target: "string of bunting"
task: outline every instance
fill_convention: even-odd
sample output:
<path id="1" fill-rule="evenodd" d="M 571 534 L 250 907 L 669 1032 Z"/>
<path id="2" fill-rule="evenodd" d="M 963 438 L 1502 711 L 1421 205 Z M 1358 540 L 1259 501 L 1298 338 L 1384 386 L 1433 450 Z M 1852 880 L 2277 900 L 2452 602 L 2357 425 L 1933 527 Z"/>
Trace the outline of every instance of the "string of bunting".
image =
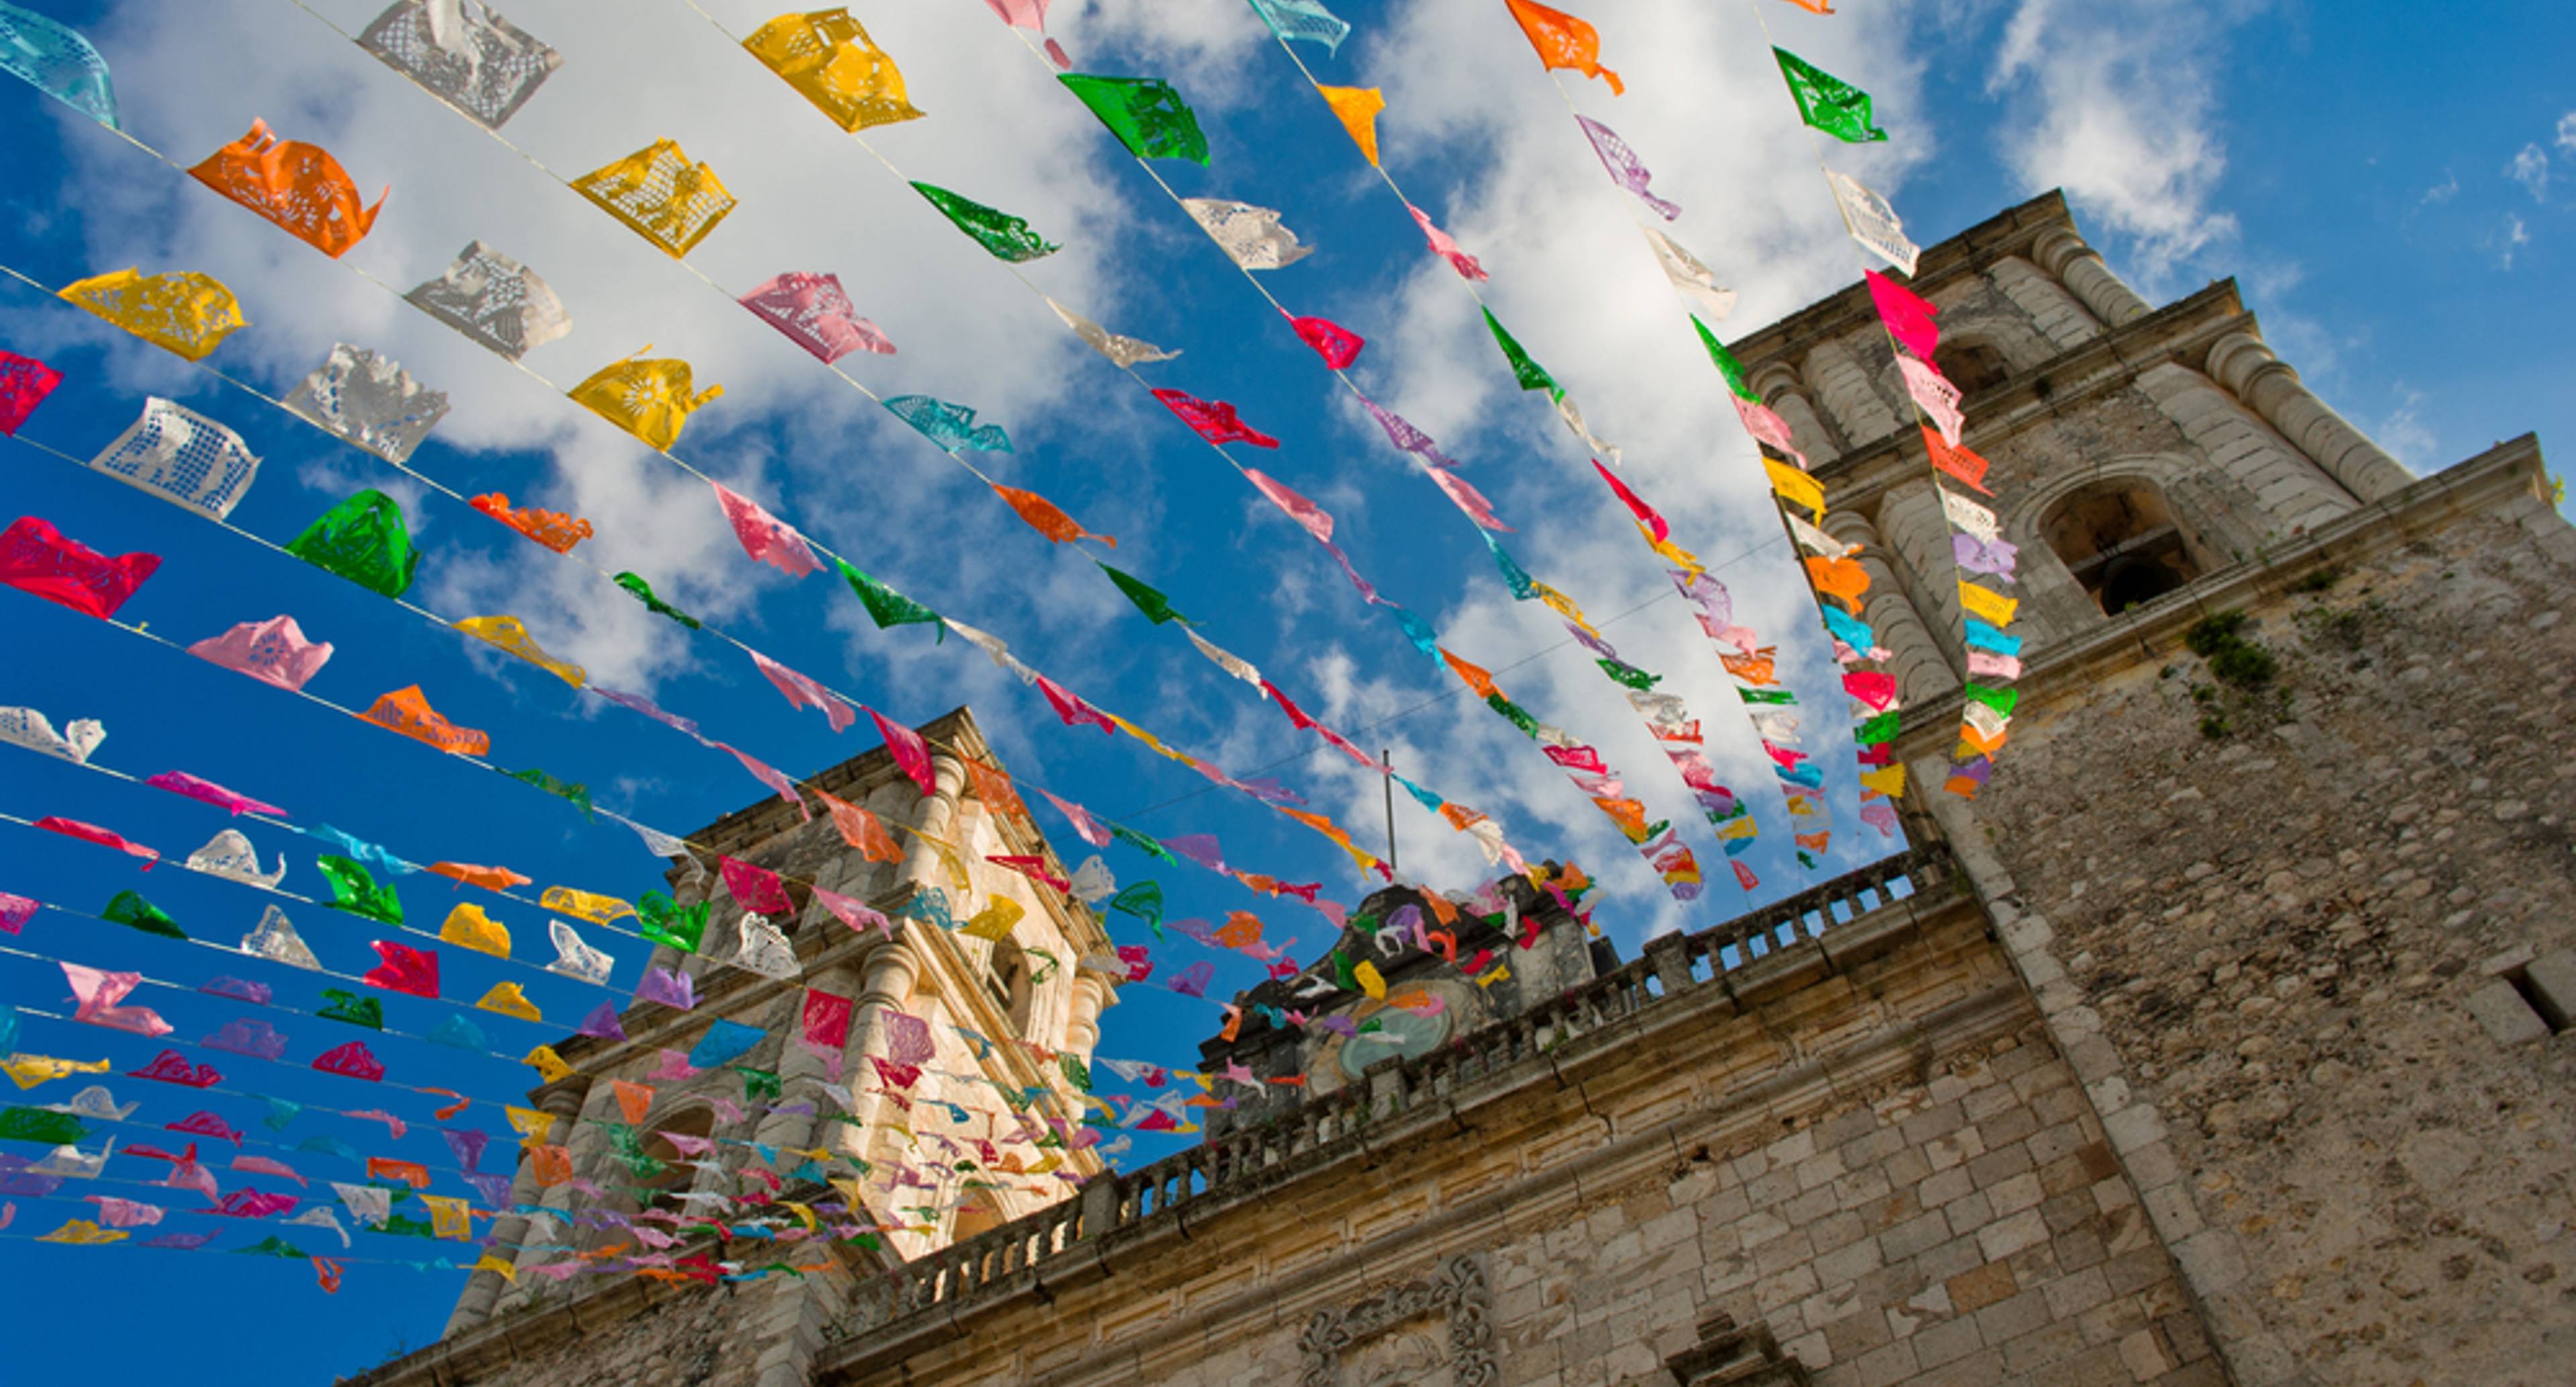
<path id="1" fill-rule="evenodd" d="M 542 281 L 515 263 L 479 246 L 471 247 L 446 280 L 431 282 L 403 297 L 510 360 L 515 367 L 553 389 L 578 397 L 581 391 L 564 392 L 519 360 L 524 351 L 569 329 L 559 304 Z M 100 278 L 125 286 L 112 295 L 85 282 L 64 291 L 65 296 L 125 328 L 193 360 L 212 350 L 242 320 L 228 290 L 203 276 L 179 276 L 178 280 L 190 296 L 178 310 L 166 302 L 169 285 L 161 281 L 142 282 L 132 271 Z M 734 494 L 648 435 L 654 430 L 636 421 L 615 421 L 625 423 L 632 432 L 667 459 L 714 487 L 732 525 L 750 555 L 800 577 L 819 568 L 808 539 L 746 498 Z M 960 622 L 942 618 L 941 628 L 958 630 L 1026 683 L 1037 682 L 1069 724 L 1096 710 L 1057 686 L 1048 689 L 1046 680 L 1010 656 L 1000 641 Z M 686 381 L 657 367 L 654 380 L 630 380 L 613 393 L 630 398 L 667 397 L 672 389 L 685 389 Z M 654 597 L 648 583 L 632 574 L 614 575 L 621 586 L 659 612 L 690 625 L 695 621 Z M 1318 828 L 1365 869 L 1384 873 L 1383 865 L 1351 843 L 1347 834 L 1336 828 Z M 389 498 L 362 493 L 370 537 L 383 534 Z M 865 601 L 880 587 L 842 558 L 826 549 Z M 182 166 L 128 134 L 123 137 L 136 148 L 175 169 Z M 507 510 L 505 497 L 493 497 L 500 506 L 478 506 L 508 523 L 515 517 Z M 213 326 L 182 329 L 173 325 L 173 312 L 193 322 L 201 318 Z M 1365 756 L 1325 728 L 1325 738 L 1365 761 Z M 674 442 L 678 423 L 684 412 L 662 417 Z M 360 270 L 359 277 L 390 294 L 398 291 Z M 496 315 L 514 324 L 508 331 L 495 331 Z M 551 329 L 531 340 L 524 327 Z M 1060 517 L 1060 513 L 1031 497 L 1037 508 Z M 1489 830 L 1479 843 L 1499 841 L 1499 834 Z M 1316 726 L 1300 712 L 1293 718 L 1302 726 Z M 410 11 L 418 7 L 406 0 L 395 8 Z M 1168 757 L 1173 754 L 1156 742 L 1148 742 Z M 1478 823 L 1489 823 L 1483 816 L 1466 811 Z M 394 530 L 399 533 L 398 508 L 394 509 Z M 1025 519 L 1038 511 L 1022 506 Z M 407 582 L 408 568 L 401 570 L 401 581 Z M 568 517 L 551 517 L 560 526 Z M 1209 648 L 1191 633 L 1194 644 Z M 1427 793 L 1414 786 L 1417 799 Z M 871 616 L 878 616 L 875 603 L 871 603 Z M 513 525 L 539 538 L 525 526 Z M 1119 731 L 1132 726 L 1121 721 Z M 1265 683 L 1265 692 L 1277 692 Z M 247 486 L 246 475 L 238 485 Z M 570 548 L 567 542 L 557 552 Z"/>
<path id="2" fill-rule="evenodd" d="M 699 8 L 700 16 L 781 77 L 949 220 L 1004 264 L 1084 340 L 1097 347 L 1110 340 L 1100 329 L 1043 294 L 1015 266 L 1058 249 L 1027 229 L 1025 222 L 928 183 L 909 179 L 857 133 L 866 126 L 919 117 L 905 97 L 900 71 L 845 10 L 783 15 L 747 38 L 737 38 Z M 1094 537 L 1040 496 L 1001 486 L 965 460 L 963 450 L 1010 451 L 1008 436 L 998 425 L 975 425 L 974 410 L 924 396 L 883 398 L 835 364 L 853 342 L 889 354 L 894 347 L 870 321 L 859 319 L 833 275 L 785 274 L 747 295 L 735 296 L 683 258 L 696 240 L 678 241 L 650 211 L 604 200 L 581 179 L 567 180 L 498 132 L 498 122 L 479 121 L 486 133 L 552 180 L 583 194 L 661 246 L 708 287 L 761 315 L 853 389 L 892 411 L 1005 499 L 1024 520 L 1056 543 Z M 1176 623 L 1197 651 L 1278 703 L 1291 722 L 1373 770 L 1380 768 L 1349 740 L 1301 711 L 1249 664 L 1202 637 L 1162 592 L 1126 573 L 1093 560 L 1122 595 L 1155 625 Z M 1232 441 L 1276 448 L 1278 442 L 1239 422 L 1231 405 L 1155 388 L 1154 395 L 1238 471 L 1253 476 L 1225 448 Z M 661 186 L 639 171 L 630 178 L 643 198 L 659 197 Z M 435 82 L 400 64 L 393 64 L 425 91 L 446 100 Z M 687 389 L 684 366 L 676 384 L 657 386 L 666 402 Z M 710 203 L 704 223 L 688 222 L 701 237 L 721 214 Z M 364 43 L 297 0 L 298 6 L 344 37 Z M 631 427 L 649 445 L 670 456 L 668 443 Z M 1148 360 L 1169 356 L 1121 337 Z M 628 380 L 617 395 L 632 400 L 638 385 Z M 1196 127 L 1184 108 L 1178 117 L 1194 135 Z M 1398 609 L 1410 632 L 1420 621 Z M 1518 862 L 1487 851 L 1488 860 Z M 1103 349 L 1116 360 L 1127 349 Z"/>
<path id="3" fill-rule="evenodd" d="M 1515 598 L 1551 606 L 1644 721 L 1714 827 L 1737 821 L 1750 826 L 1750 812 L 1720 783 L 1700 751 L 1699 725 L 1677 698 L 1653 691 L 1660 677 L 1624 661 L 1570 597 L 1527 573 L 1489 533 L 1510 530 L 1429 436 L 1368 396 L 1347 373 L 1366 340 L 1330 320 L 1292 313 L 1253 272 L 1282 268 L 1309 253 L 1274 211 L 1247 204 L 1181 197 L 1150 164 L 1155 157 L 1209 162 L 1207 147 L 1186 104 L 1169 84 L 1156 79 L 1064 75 L 1059 79 L 1123 144 L 1140 169 L 1198 226 L 1382 428 L 1474 526 Z M 1518 705 L 1479 689 L 1489 708 L 1531 736 L 1644 857 L 1677 899 L 1694 899 L 1702 881 L 1697 861 L 1667 822 L 1647 823 L 1647 811 L 1591 744 L 1530 716 Z M 1417 650 L 1456 671 L 1460 664 L 1410 612 L 1382 601 L 1331 542 L 1332 518 L 1308 500 L 1258 472 L 1237 468 L 1259 492 L 1325 546 L 1369 603 L 1386 606 Z M 1547 388 L 1566 411 L 1572 405 L 1495 323 L 1493 328 L 1530 388 Z M 1093 341 L 1094 347 L 1133 377 L 1136 359 L 1156 359 Z M 1353 134 L 1374 161 L 1373 106 L 1352 125 Z M 1739 852 L 1744 838 L 1728 839 L 1721 828 L 1720 840 Z"/>
<path id="4" fill-rule="evenodd" d="M 1282 50 L 1347 128 L 1373 171 L 1432 237 L 1431 249 L 1448 261 L 1479 308 L 1514 378 L 1524 390 L 1544 390 L 1567 428 L 1594 452 L 1618 462 L 1621 450 L 1597 436 L 1566 392 L 1501 323 L 1476 285 L 1490 277 L 1481 264 L 1438 233 L 1377 158 L 1376 114 L 1386 108 L 1382 93 L 1325 85 L 1287 42 L 1292 38 L 1311 39 L 1336 50 L 1350 27 L 1314 6 L 1298 6 L 1294 23 L 1280 6 L 1255 0 L 1254 9 L 1270 24 Z M 1798 860 L 1811 871 L 1830 841 L 1831 814 L 1816 768 L 1799 765 L 1806 753 L 1795 749 L 1797 717 L 1778 708 L 1795 702 L 1794 693 L 1766 676 L 1767 688 L 1737 687 L 1752 722 L 1774 765 L 1789 811 L 1803 826 L 1795 835 Z M 1751 820 L 1714 779 L 1695 746 L 1674 746 L 1675 741 L 1697 742 L 1698 722 L 1669 704 L 1661 717 L 1648 714 L 1649 726 L 1690 787 L 1731 859 L 1749 849 L 1757 833 Z M 1546 63 L 1589 71 L 1597 67 L 1598 36 L 1582 21 L 1540 5 L 1515 3 L 1511 11 Z M 1757 636 L 1733 622 L 1726 592 L 1694 561 L 1670 572 L 1679 592 L 1703 610 L 1703 625 L 1714 638 L 1723 630 L 1742 638 L 1736 659 L 1770 665 Z M 1671 221 L 1681 209 L 1651 194 L 1651 173 L 1609 126 L 1577 116 L 1611 178 Z M 1722 318 L 1735 300 L 1696 259 L 1666 235 L 1643 227 L 1671 281 Z M 1731 862 L 1739 884 L 1750 891 L 1759 882 L 1745 862 Z M 1702 340 L 1721 352 L 1703 326 Z M 1654 533 L 1649 545 L 1662 544 L 1665 535 Z"/>

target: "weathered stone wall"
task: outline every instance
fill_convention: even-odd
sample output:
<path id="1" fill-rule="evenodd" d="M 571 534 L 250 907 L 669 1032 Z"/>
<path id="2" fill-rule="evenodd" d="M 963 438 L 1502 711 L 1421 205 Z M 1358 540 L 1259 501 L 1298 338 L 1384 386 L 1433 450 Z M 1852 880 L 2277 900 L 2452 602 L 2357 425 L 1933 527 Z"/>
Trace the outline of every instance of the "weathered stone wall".
<path id="1" fill-rule="evenodd" d="M 479 1387 L 794 1387 L 808 1381 L 807 1360 L 820 1341 L 820 1328 L 841 1306 L 837 1275 L 798 1281 L 777 1277 L 757 1282 L 676 1287 L 633 1278 L 602 1286 L 546 1288 L 526 1309 L 497 1317 L 474 1336 L 447 1340 L 354 1380 L 442 1387 L 471 1383 Z M 576 1293 L 583 1302 L 568 1314 L 560 1307 Z"/>
<path id="2" fill-rule="evenodd" d="M 1460 1366 L 1459 1322 L 1431 1307 L 1379 1324 L 1369 1298 L 1390 1286 L 1435 1279 L 1449 1257 L 1475 1260 L 1491 1300 L 1472 1320 L 1505 1387 L 1656 1381 L 1714 1312 L 1764 1324 L 1827 1387 L 1896 1383 L 2222 1383 L 2199 1324 L 2066 1064 L 2051 1050 L 1973 903 L 1886 910 L 1762 961 L 1537 1060 L 1523 1083 L 1379 1134 L 1357 1158 L 1281 1172 L 1273 1186 L 1206 1209 L 1195 1203 L 1139 1237 L 1041 1267 L 1037 1278 L 868 1330 L 819 1362 L 827 1382 L 1150 1384 L 1177 1387 L 1410 1380 Z M 1326 1330 L 1377 1325 L 1340 1346 L 1338 1376 L 1308 1378 Z"/>
<path id="3" fill-rule="evenodd" d="M 2576 625 L 2560 619 L 2575 598 L 2576 536 L 2529 495 L 2358 559 L 2319 556 L 2307 577 L 2268 583 L 2243 633 L 2279 666 L 2267 687 L 2236 688 L 2169 639 L 2118 674 L 2080 680 L 2025 707 L 1978 813 L 2024 913 L 1998 912 L 2045 1009 L 2099 1035 L 2071 1047 L 2168 1243 L 2173 1243 L 2246 1382 L 2556 1384 L 2576 1370 L 2576 1200 L 2576 1037 L 2555 1035 L 2498 974 L 2576 944 L 2576 845 L 2568 822 Z"/>

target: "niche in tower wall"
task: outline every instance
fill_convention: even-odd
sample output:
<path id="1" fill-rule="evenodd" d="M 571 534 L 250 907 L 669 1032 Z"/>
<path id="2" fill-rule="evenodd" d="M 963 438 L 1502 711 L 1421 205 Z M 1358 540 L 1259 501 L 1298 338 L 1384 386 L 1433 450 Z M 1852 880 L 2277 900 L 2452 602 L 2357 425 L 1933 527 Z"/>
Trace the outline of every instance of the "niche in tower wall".
<path id="1" fill-rule="evenodd" d="M 2094 483 L 2060 500 L 2040 522 L 2040 536 L 2105 616 L 2114 616 L 2180 588 L 2199 576 L 2202 570 L 2160 490 L 2141 478 L 2116 478 Z"/>
<path id="2" fill-rule="evenodd" d="M 1298 1387 L 1492 1387 L 1500 1382 L 1489 1287 L 1482 1258 L 1462 1253 L 1441 1260 L 1427 1276 L 1379 1292 L 1339 1310 L 1319 1311 L 1311 1318 L 1298 1342 L 1304 1361 Z"/>

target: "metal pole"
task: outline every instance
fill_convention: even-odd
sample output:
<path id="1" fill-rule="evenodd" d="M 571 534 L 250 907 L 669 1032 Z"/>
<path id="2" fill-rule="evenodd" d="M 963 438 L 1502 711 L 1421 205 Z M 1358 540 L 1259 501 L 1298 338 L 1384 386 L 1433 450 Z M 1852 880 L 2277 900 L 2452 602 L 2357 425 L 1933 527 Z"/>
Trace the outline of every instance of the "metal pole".
<path id="1" fill-rule="evenodd" d="M 1387 856 L 1389 872 L 1398 870 L 1393 810 L 1393 776 L 1390 750 L 1382 747 L 1381 754 L 1382 776 L 1384 785 L 1387 841 Z"/>

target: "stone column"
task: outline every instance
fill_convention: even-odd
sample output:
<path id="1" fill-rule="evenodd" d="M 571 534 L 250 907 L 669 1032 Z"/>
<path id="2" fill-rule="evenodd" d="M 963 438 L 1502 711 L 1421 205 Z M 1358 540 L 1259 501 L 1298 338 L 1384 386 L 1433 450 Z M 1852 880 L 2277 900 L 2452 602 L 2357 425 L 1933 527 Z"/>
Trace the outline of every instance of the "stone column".
<path id="1" fill-rule="evenodd" d="M 2005 256 L 1988 269 L 1988 277 L 1997 289 L 2028 315 L 2037 329 L 2060 351 L 2071 350 L 2103 334 L 2103 325 L 2073 298 L 2061 282 L 2020 256 Z"/>
<path id="2" fill-rule="evenodd" d="M 1853 557 L 1868 575 L 1872 586 L 1864 597 L 1864 618 L 1881 644 L 1891 652 L 1890 671 L 1896 675 L 1903 704 L 1910 705 L 1932 699 L 1958 686 L 1961 677 L 1927 629 L 1921 614 L 1891 566 L 1877 530 L 1858 511 L 1828 511 L 1824 527 L 1836 540 L 1863 546 Z"/>
<path id="3" fill-rule="evenodd" d="M 2331 409 L 2303 384 L 2295 370 L 2279 360 L 2260 339 L 2245 331 L 2226 334 L 2210 349 L 2208 372 L 2362 503 L 2373 502 L 2407 487 L 2415 478 L 2406 468 Z"/>
<path id="4" fill-rule="evenodd" d="M 1820 468 L 1840 458 L 1842 450 L 1838 436 L 1824 423 L 1794 370 L 1777 362 L 1754 373 L 1751 384 L 1764 403 L 1789 425 L 1793 438 L 1807 458 L 1810 469 Z"/>
<path id="5" fill-rule="evenodd" d="M 849 1041 L 844 1053 L 844 1072 L 853 1095 L 855 1128 L 841 1149 L 865 1157 L 864 1144 L 877 1126 L 886 1100 L 880 1094 L 869 1059 L 886 1057 L 888 1044 L 885 1016 L 905 1010 L 921 971 L 921 960 L 910 939 L 880 940 L 857 964 L 863 980 L 857 996 Z M 924 927 L 918 921 L 906 920 L 899 926 L 906 932 Z"/>
<path id="6" fill-rule="evenodd" d="M 548 1134 L 554 1144 L 571 1147 L 575 1174 L 591 1177 L 589 1154 L 605 1145 L 605 1136 L 596 1126 L 581 1120 L 594 1086 L 585 1081 L 577 1086 L 568 1084 L 547 1089 L 536 1106 L 557 1120 Z M 533 1202 L 553 1213 L 561 1225 L 560 1236 L 570 1240 L 576 1192 L 568 1181 L 538 1192 L 528 1163 L 523 1159 L 513 1190 L 514 1203 Z M 491 1313 L 504 1315 L 525 1305 L 534 1296 L 537 1282 L 526 1274 L 529 1268 L 560 1260 L 559 1254 L 523 1250 L 512 1257 L 521 1279 L 498 1294 Z M 536 1227 L 532 1220 L 518 1218 L 520 1236 L 535 1237 Z M 521 1198 L 521 1185 L 526 1186 L 533 1199 Z"/>
<path id="7" fill-rule="evenodd" d="M 1809 349 L 1800 372 L 1822 401 L 1843 438 L 1856 448 L 1898 432 L 1899 414 L 1877 390 L 1868 371 L 1841 340 L 1827 340 Z M 1872 338 L 1880 335 L 1874 323 L 1868 332 Z"/>
<path id="8" fill-rule="evenodd" d="M 2032 248 L 2039 265 L 2064 284 L 2089 311 L 2115 330 L 2152 314 L 2152 306 L 2106 266 L 2099 254 L 2071 229 L 2060 227 L 2043 232 Z"/>
<path id="9" fill-rule="evenodd" d="M 1099 1039 L 1099 1018 L 1104 1009 L 1117 1003 L 1116 993 L 1106 980 L 1095 974 L 1077 971 L 1072 983 L 1072 1006 L 1060 1049 L 1078 1054 L 1088 1066 Z"/>
<path id="10" fill-rule="evenodd" d="M 497 1271 L 483 1270 L 471 1274 L 443 1333 L 443 1338 L 453 1336 L 488 1319 L 501 1293 L 510 1285 Z M 529 1219 L 510 1211 L 492 1221 L 488 1230 L 495 1243 L 485 1251 L 499 1260 L 517 1266 L 520 1255 L 518 1245 L 528 1237 Z M 518 1162 L 510 1190 L 511 1207 L 538 1202 L 542 1193 L 535 1181 L 532 1164 L 523 1157 Z"/>
<path id="11" fill-rule="evenodd" d="M 803 1005 L 806 992 L 798 992 L 796 1009 L 785 1020 L 786 1037 L 776 1064 L 781 1081 L 780 1107 L 803 1101 L 814 1105 L 814 1111 L 806 1114 L 771 1112 L 760 1115 L 751 1139 L 776 1148 L 810 1148 L 816 1145 L 816 1136 L 828 1098 L 821 1090 L 822 1083 L 847 1081 L 854 1090 L 864 1084 L 873 1086 L 873 1077 L 848 1076 L 849 1046 L 820 1054 L 803 1042 Z M 804 980 L 807 990 L 854 998 L 863 991 L 861 970 L 854 964 L 844 964 L 807 971 Z M 838 929 L 838 923 L 817 905 L 815 912 Z M 856 1029 L 856 1005 L 854 1000 L 852 1028 Z"/>

